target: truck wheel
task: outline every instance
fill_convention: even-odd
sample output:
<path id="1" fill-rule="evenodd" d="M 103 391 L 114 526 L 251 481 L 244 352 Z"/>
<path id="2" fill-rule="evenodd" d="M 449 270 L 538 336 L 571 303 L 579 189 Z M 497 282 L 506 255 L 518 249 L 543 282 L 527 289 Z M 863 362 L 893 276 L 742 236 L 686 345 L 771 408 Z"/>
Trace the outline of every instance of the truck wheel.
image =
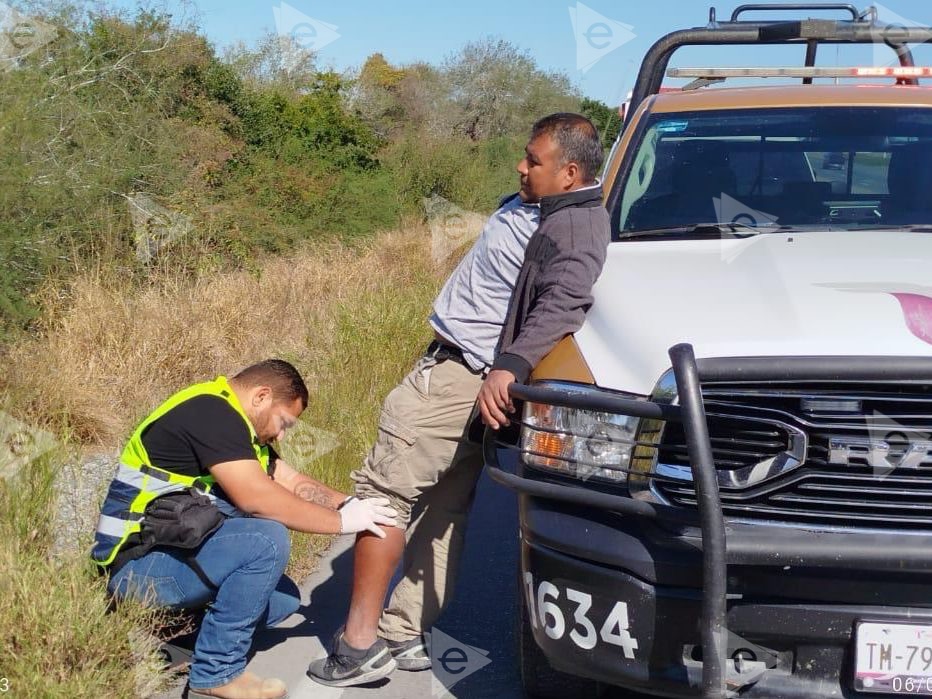
<path id="1" fill-rule="evenodd" d="M 524 692 L 528 699 L 592 699 L 600 694 L 598 682 L 559 672 L 552 667 L 534 640 L 522 587 L 519 583 L 517 592 L 518 598 L 517 631 L 516 636 L 518 643 L 518 655 Z"/>

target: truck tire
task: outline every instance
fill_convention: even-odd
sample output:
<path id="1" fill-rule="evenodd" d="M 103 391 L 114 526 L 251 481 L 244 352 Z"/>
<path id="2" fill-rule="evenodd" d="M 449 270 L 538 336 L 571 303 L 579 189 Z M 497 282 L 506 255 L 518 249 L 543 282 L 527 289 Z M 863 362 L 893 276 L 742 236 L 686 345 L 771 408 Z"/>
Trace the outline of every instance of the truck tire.
<path id="1" fill-rule="evenodd" d="M 525 695 L 529 699 L 592 699 L 600 695 L 599 685 L 594 681 L 560 672 L 552 667 L 534 640 L 524 596 L 523 587 L 520 582 L 517 586 L 517 604 L 518 608 L 517 621 L 517 653 L 520 666 L 522 683 Z M 519 582 L 521 577 L 519 569 Z"/>

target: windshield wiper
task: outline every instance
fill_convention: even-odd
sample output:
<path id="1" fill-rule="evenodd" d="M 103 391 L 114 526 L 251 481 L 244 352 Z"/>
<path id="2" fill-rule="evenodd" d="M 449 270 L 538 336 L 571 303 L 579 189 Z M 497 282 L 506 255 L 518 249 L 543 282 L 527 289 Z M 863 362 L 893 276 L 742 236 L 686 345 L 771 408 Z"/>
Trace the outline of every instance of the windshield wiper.
<path id="1" fill-rule="evenodd" d="M 886 224 L 879 223 L 867 225 L 859 226 L 854 226 L 848 230 L 856 231 L 861 230 L 885 230 L 894 231 L 917 232 L 932 232 L 932 224 Z"/>
<path id="2" fill-rule="evenodd" d="M 620 235 L 619 240 L 660 237 L 717 238 L 743 238 L 765 233 L 788 230 L 792 229 L 792 226 L 769 226 L 763 229 L 736 221 L 734 222 L 715 222 L 701 223 L 682 226 L 673 226 L 631 231 Z"/>

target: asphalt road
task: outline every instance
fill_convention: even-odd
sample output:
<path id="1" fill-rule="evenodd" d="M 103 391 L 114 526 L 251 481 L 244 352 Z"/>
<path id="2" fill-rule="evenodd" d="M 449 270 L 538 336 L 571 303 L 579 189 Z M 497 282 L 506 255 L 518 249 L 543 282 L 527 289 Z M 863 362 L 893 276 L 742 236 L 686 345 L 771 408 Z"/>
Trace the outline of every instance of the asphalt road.
<path id="1" fill-rule="evenodd" d="M 514 654 L 513 623 L 515 611 L 514 578 L 517 554 L 517 528 L 515 495 L 483 478 L 480 482 L 468 532 L 462 576 L 454 601 L 434 628 L 441 633 L 433 637 L 477 660 L 483 667 L 453 683 L 453 677 L 430 671 L 414 673 L 397 671 L 380 685 L 339 690 L 321 686 L 305 676 L 309 661 L 324 654 L 324 646 L 344 619 L 348 604 L 352 567 L 352 537 L 341 537 L 320 562 L 318 569 L 301 587 L 303 604 L 298 613 L 276 628 L 258 633 L 248 669 L 262 676 L 280 678 L 288 684 L 291 699 L 407 699 L 436 696 L 450 696 L 460 699 L 518 699 L 523 696 Z M 184 685 L 182 677 L 177 685 L 159 699 L 180 699 Z M 477 651 L 485 651 L 488 664 L 483 662 Z M 448 692 L 442 680 L 451 685 Z"/>
<path id="2" fill-rule="evenodd" d="M 248 670 L 263 677 L 278 677 L 288 684 L 291 699 L 417 699 L 433 697 L 453 697 L 457 699 L 519 699 L 523 697 L 515 651 L 514 624 L 516 605 L 514 578 L 518 558 L 516 496 L 483 476 L 479 484 L 474 509 L 470 520 L 461 577 L 454 601 L 434 628 L 434 640 L 452 653 L 451 657 L 469 658 L 462 665 L 450 665 L 452 673 L 436 670 L 413 673 L 398 671 L 376 686 L 335 689 L 319 685 L 304 675 L 309 661 L 324 655 L 324 646 L 345 619 L 351 581 L 353 537 L 341 537 L 321 560 L 318 569 L 302 586 L 302 608 L 277 628 L 258 632 Z M 183 676 L 177 685 L 158 699 L 180 699 L 184 685 Z M 605 699 L 634 699 L 634 695 L 618 692 Z M 472 673 L 459 671 L 461 667 L 477 667 Z"/>

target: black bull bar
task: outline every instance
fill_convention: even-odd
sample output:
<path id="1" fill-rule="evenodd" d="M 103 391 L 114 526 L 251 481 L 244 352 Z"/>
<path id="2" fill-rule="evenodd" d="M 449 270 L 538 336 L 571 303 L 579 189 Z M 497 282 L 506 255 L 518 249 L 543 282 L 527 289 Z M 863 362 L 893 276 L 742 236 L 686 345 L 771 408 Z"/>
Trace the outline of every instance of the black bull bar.
<path id="1" fill-rule="evenodd" d="M 519 476 L 500 469 L 496 451 L 500 445 L 495 431 L 487 428 L 483 442 L 484 458 L 491 478 L 499 484 L 527 495 L 631 515 L 699 526 L 702 541 L 703 591 L 701 620 L 702 674 L 702 696 L 711 699 L 726 698 L 726 668 L 727 634 L 725 629 L 727 572 L 725 526 L 700 382 L 769 381 L 932 381 L 932 357 L 760 357 L 696 359 L 691 344 L 678 344 L 669 350 L 678 396 L 679 405 L 668 405 L 610 395 L 585 395 L 557 389 L 513 384 L 509 387 L 510 395 L 520 400 L 683 423 L 691 469 L 697 496 L 698 512 L 634 499 L 627 496 L 599 492 L 582 487 L 545 482 Z"/>

